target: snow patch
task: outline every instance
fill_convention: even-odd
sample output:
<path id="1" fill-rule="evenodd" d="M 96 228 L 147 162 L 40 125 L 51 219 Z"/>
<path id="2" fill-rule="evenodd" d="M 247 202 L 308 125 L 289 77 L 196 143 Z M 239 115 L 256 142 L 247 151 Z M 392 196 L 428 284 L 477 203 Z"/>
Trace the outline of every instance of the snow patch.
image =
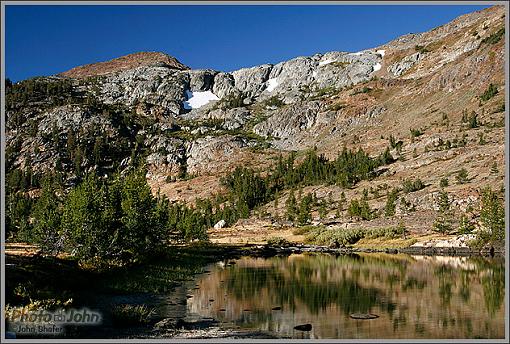
<path id="1" fill-rule="evenodd" d="M 270 92 L 271 92 L 278 86 L 278 82 L 276 78 L 271 78 L 266 82 L 268 83 L 267 87 L 267 91 Z"/>
<path id="2" fill-rule="evenodd" d="M 365 51 L 361 51 L 359 52 L 351 53 L 351 55 L 355 55 L 359 56 L 363 54 Z"/>
<path id="3" fill-rule="evenodd" d="M 188 109 L 189 110 L 199 108 L 213 100 L 220 100 L 217 96 L 210 91 L 201 91 L 193 92 L 187 89 L 186 94 L 188 100 L 183 102 L 184 109 Z"/>
<path id="4" fill-rule="evenodd" d="M 336 60 L 328 59 L 324 61 L 320 61 L 319 63 L 319 67 L 325 65 L 329 64 L 335 61 Z"/>
<path id="5" fill-rule="evenodd" d="M 376 51 L 379 55 L 380 54 L 383 58 L 385 54 L 385 50 L 378 50 Z"/>
<path id="6" fill-rule="evenodd" d="M 378 63 L 377 64 L 373 66 L 373 70 L 374 72 L 380 70 L 382 66 L 380 65 L 382 64 Z"/>
<path id="7" fill-rule="evenodd" d="M 312 75 L 314 78 L 317 77 L 318 74 L 316 70 L 314 70 L 312 74 Z"/>

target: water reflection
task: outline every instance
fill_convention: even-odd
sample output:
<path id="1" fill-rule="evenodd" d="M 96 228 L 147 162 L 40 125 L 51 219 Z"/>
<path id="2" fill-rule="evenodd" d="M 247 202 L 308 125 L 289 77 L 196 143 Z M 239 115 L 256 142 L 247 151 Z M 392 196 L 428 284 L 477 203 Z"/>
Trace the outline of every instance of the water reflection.
<path id="1" fill-rule="evenodd" d="M 196 282 L 200 288 L 189 291 L 194 295 L 188 301 L 188 313 L 219 319 L 225 327 L 232 326 L 275 332 L 284 337 L 303 338 L 504 338 L 504 262 L 479 258 L 453 257 L 431 257 L 377 254 L 343 255 L 338 256 L 321 254 L 301 254 L 284 257 L 273 257 L 268 259 L 244 258 L 236 261 L 235 265 L 221 264 L 207 269 L 213 271 Z M 356 320 L 349 317 L 353 313 L 372 313 L 380 316 L 376 320 Z M 305 333 L 293 329 L 295 325 L 309 323 L 313 325 L 312 331 Z"/>

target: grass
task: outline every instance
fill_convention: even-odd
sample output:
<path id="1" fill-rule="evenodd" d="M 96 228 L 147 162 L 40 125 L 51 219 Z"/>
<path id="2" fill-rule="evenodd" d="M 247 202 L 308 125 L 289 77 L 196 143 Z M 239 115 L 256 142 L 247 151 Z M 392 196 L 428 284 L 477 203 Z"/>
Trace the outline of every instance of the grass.
<path id="1" fill-rule="evenodd" d="M 333 62 L 329 65 L 331 65 L 335 67 L 342 68 L 346 68 L 349 64 L 350 66 L 350 62 L 335 61 L 337 62 Z"/>
<path id="2" fill-rule="evenodd" d="M 144 325 L 150 323 L 152 317 L 155 313 L 155 310 L 144 305 L 139 305 L 121 304 L 113 307 L 111 311 L 111 316 L 113 324 L 118 327 L 126 327 L 140 325 Z"/>
<path id="3" fill-rule="evenodd" d="M 310 226 L 301 226 L 303 227 L 298 227 L 293 230 L 292 233 L 294 235 L 304 235 L 308 234 L 308 233 L 318 227 Z"/>
<path id="4" fill-rule="evenodd" d="M 347 107 L 347 105 L 345 103 L 341 102 L 337 103 L 335 103 L 328 106 L 328 110 L 333 111 L 338 111 L 342 109 Z"/>
<path id="5" fill-rule="evenodd" d="M 369 87 L 365 86 L 365 87 L 358 89 L 352 92 L 351 96 L 353 96 L 359 94 L 365 94 L 371 92 L 373 89 Z"/>
<path id="6" fill-rule="evenodd" d="M 314 95 L 311 98 L 310 96 L 310 100 L 317 100 L 321 99 L 326 96 L 330 96 L 339 91 L 335 88 L 330 86 L 331 87 L 326 87 L 316 90 Z"/>

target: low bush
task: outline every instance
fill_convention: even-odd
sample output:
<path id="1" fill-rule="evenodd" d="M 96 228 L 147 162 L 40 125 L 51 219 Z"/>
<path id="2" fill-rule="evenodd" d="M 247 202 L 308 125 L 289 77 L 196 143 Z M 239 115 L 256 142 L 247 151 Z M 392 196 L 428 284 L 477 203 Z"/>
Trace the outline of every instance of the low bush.
<path id="1" fill-rule="evenodd" d="M 273 247 L 286 247 L 290 245 L 290 242 L 284 238 L 280 237 L 272 237 L 267 240 L 267 245 Z"/>

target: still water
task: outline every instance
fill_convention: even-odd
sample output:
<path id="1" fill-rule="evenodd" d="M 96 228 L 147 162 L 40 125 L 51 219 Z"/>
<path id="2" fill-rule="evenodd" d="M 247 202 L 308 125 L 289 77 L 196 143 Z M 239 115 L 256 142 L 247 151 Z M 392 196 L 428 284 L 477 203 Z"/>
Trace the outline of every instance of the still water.
<path id="1" fill-rule="evenodd" d="M 296 338 L 504 338 L 504 294 L 504 260 L 466 257 L 418 256 L 378 254 L 335 255 L 317 254 L 300 254 L 282 257 L 262 258 L 242 258 L 231 263 L 223 262 L 208 267 L 209 273 L 201 275 L 195 282 L 197 287 L 188 291 L 187 314 L 205 317 L 211 317 L 219 321 L 222 327 L 268 331 L 281 337 Z M 354 313 L 371 313 L 380 317 L 369 320 L 356 320 L 349 316 Z M 293 326 L 312 323 L 312 330 L 308 332 L 296 331 Z"/>

